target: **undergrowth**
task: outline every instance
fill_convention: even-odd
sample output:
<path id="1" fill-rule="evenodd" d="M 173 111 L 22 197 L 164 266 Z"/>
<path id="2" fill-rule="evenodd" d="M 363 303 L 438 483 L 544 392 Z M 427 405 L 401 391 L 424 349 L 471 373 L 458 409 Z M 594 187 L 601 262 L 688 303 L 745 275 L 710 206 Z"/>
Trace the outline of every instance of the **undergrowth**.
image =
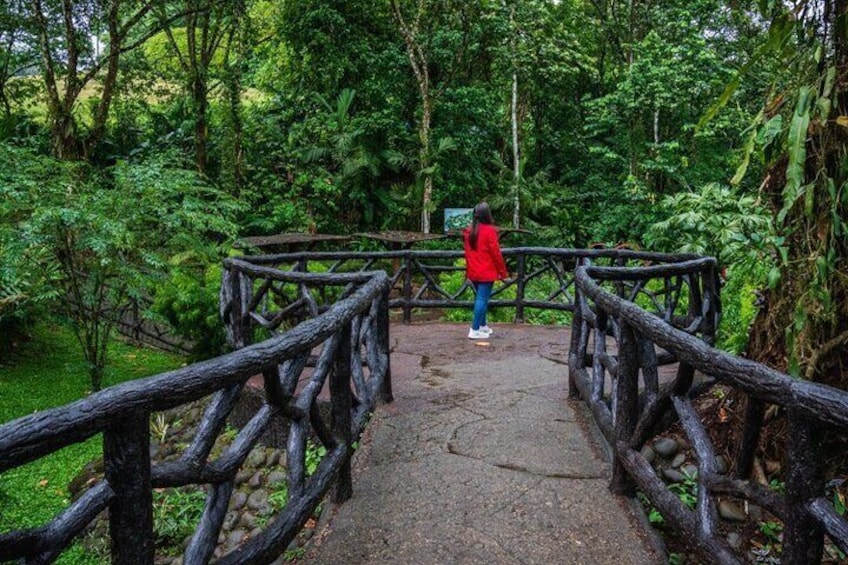
<path id="1" fill-rule="evenodd" d="M 0 369 L 0 424 L 41 410 L 66 404 L 84 397 L 91 392 L 87 364 L 72 332 L 65 327 L 45 324 L 35 325 L 31 340 L 21 344 Z M 39 526 L 49 521 L 69 503 L 68 483 L 88 462 L 102 454 L 102 437 L 98 435 L 84 442 L 67 447 L 33 462 L 0 474 L 0 532 Z M 184 361 L 177 356 L 147 349 L 134 347 L 115 341 L 110 346 L 109 353 L 111 362 L 104 379 L 104 387 L 177 368 Z M 80 549 L 71 547 L 60 559 L 59 563 L 92 563 Z"/>

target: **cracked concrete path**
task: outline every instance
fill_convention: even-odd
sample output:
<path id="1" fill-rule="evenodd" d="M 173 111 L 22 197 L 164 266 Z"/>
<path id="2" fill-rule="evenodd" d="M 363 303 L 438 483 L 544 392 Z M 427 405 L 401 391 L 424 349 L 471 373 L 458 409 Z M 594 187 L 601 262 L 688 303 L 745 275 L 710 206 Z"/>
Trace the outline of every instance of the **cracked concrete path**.
<path id="1" fill-rule="evenodd" d="M 465 339 L 466 325 L 448 324 L 392 325 L 392 365 L 395 402 L 377 408 L 354 459 L 354 498 L 334 509 L 311 546 L 305 562 L 323 564 L 646 564 L 662 562 L 628 501 L 611 495 L 607 488 L 610 469 L 600 454 L 580 405 L 567 402 L 566 362 L 568 330 L 560 327 L 498 326 L 487 345 Z"/>

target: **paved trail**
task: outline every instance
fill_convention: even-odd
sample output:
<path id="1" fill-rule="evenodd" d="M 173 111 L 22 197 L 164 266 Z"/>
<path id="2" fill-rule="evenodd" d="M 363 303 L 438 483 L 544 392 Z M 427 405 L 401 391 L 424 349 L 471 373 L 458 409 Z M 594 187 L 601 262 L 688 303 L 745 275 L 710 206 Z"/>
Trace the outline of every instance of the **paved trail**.
<path id="1" fill-rule="evenodd" d="M 661 562 L 627 502 L 608 493 L 609 466 L 600 455 L 580 406 L 567 402 L 566 365 L 568 330 L 554 327 L 500 326 L 487 346 L 465 339 L 465 325 L 429 324 L 406 326 L 392 325 L 394 403 L 377 408 L 354 462 L 354 498 L 335 510 L 305 559 L 310 564 L 651 564 Z"/>

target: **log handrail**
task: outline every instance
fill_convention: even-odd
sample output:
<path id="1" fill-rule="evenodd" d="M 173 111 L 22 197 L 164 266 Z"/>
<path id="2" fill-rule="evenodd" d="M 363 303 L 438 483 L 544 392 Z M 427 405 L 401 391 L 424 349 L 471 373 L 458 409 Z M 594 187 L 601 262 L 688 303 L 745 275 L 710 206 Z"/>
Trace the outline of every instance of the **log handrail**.
<path id="1" fill-rule="evenodd" d="M 313 264 L 320 263 L 330 274 L 353 269 L 372 270 L 379 261 L 389 273 L 395 290 L 390 299 L 390 308 L 403 310 L 403 323 L 411 323 L 414 308 L 470 308 L 474 301 L 472 285 L 462 284 L 454 294 L 441 286 L 440 275 L 447 273 L 464 273 L 464 267 L 454 264 L 465 257 L 462 250 L 410 250 L 352 252 L 346 251 L 302 252 L 248 256 L 239 260 L 251 264 L 252 272 L 259 273 L 260 268 L 274 268 L 280 271 L 309 271 Z M 503 254 L 515 278 L 496 286 L 489 304 L 493 308 L 515 307 L 514 322 L 524 323 L 526 309 L 531 308 L 570 312 L 574 310 L 573 287 L 573 270 L 576 265 L 603 261 L 612 265 L 627 265 L 650 274 L 652 265 L 686 263 L 685 267 L 668 273 L 667 278 L 691 272 L 688 262 L 702 262 L 703 258 L 693 254 L 674 254 L 618 249 L 580 249 L 518 247 L 502 249 Z M 664 310 L 668 317 L 675 308 L 676 298 L 667 305 L 661 304 L 658 297 L 679 294 L 680 286 L 666 288 L 657 293 L 645 288 L 643 281 L 657 277 L 647 274 L 640 277 L 617 281 L 619 292 L 652 296 L 655 310 Z M 553 288 L 534 289 L 534 285 L 544 283 L 546 278 Z"/>
<path id="2" fill-rule="evenodd" d="M 222 312 L 237 312 L 250 301 L 244 277 L 261 276 L 304 284 L 320 279 L 321 284 L 344 286 L 344 294 L 320 314 L 262 342 L 251 345 L 243 329 L 230 328 L 229 334 L 240 339 L 235 352 L 162 374 L 113 386 L 76 402 L 20 418 L 0 426 L 0 473 L 103 432 L 105 477 L 50 522 L 39 527 L 0 534 L 0 561 L 51 562 L 103 509 L 109 508 L 112 561 L 122 563 L 153 563 L 152 489 L 191 484 L 208 484 L 206 508 L 183 558 L 188 563 L 206 563 L 212 557 L 239 467 L 275 415 L 289 421 L 288 471 L 289 501 L 262 532 L 220 559 L 218 563 L 266 563 L 282 553 L 335 482 L 337 502 L 350 496 L 350 462 L 354 441 L 358 438 L 376 401 L 391 401 L 388 331 L 388 277 L 383 271 L 324 277 L 301 273 L 258 272 L 247 263 L 228 261 L 222 288 Z M 195 401 L 215 392 L 192 443 L 177 461 L 153 465 L 149 453 L 149 422 L 151 413 Z M 266 402 L 217 459 L 209 460 L 211 449 L 248 377 L 264 374 Z M 328 450 L 312 477 L 305 474 L 305 446 L 308 435 L 315 434 Z M 325 380 L 331 384 L 332 423 L 322 423 L 315 402 Z M 294 390 L 311 352 L 320 345 L 322 350 L 306 385 L 301 391 Z M 229 317 L 230 324 L 243 324 L 247 318 Z"/>
<path id="3" fill-rule="evenodd" d="M 826 501 L 822 463 L 822 436 L 826 429 L 848 430 L 848 393 L 829 386 L 797 379 L 761 364 L 716 350 L 702 330 L 685 332 L 627 299 L 601 287 L 599 281 L 633 280 L 651 275 L 661 277 L 688 269 L 693 273 L 709 267 L 709 259 L 639 269 L 581 266 L 575 272 L 578 306 L 572 324 L 572 345 L 569 355 L 569 396 L 585 401 L 612 450 L 614 463 L 610 488 L 617 493 L 633 495 L 637 487 L 663 515 L 667 523 L 684 535 L 694 550 L 709 562 L 740 563 L 744 561 L 717 532 L 717 496 L 728 495 L 764 506 L 784 522 L 783 560 L 795 564 L 820 563 L 826 533 L 842 551 L 848 551 L 848 519 L 835 513 Z M 750 404 L 738 458 L 755 450 L 762 421 L 762 407 L 767 403 L 783 407 L 788 423 L 785 495 L 775 493 L 750 480 L 745 463 L 738 465 L 735 478 L 721 476 L 716 469 L 716 453 L 692 403 L 704 386 L 696 385 L 695 372 L 747 394 Z M 662 421 L 676 418 L 693 448 L 698 462 L 698 503 L 691 511 L 666 486 L 640 451 L 647 441 L 663 430 Z M 676 380 L 652 396 L 638 393 L 639 376 L 656 370 L 656 361 L 644 353 L 659 349 L 666 351 L 679 362 Z M 610 363 L 606 345 L 608 334 L 615 340 L 619 352 Z M 717 301 L 715 290 L 707 285 L 702 302 Z M 604 389 L 604 380 L 610 378 L 613 384 L 609 394 Z M 604 330 L 611 324 L 619 330 L 611 334 Z"/>

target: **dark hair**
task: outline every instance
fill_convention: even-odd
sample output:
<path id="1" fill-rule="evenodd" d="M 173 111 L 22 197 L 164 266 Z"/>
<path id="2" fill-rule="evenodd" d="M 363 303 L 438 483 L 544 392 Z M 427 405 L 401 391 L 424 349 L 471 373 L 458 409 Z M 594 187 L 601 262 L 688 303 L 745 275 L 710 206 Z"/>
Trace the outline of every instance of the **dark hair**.
<path id="1" fill-rule="evenodd" d="M 474 209 L 471 229 L 469 236 L 469 242 L 472 249 L 476 250 L 479 224 L 493 225 L 494 223 L 490 208 L 487 202 L 483 201 L 476 205 Z"/>

